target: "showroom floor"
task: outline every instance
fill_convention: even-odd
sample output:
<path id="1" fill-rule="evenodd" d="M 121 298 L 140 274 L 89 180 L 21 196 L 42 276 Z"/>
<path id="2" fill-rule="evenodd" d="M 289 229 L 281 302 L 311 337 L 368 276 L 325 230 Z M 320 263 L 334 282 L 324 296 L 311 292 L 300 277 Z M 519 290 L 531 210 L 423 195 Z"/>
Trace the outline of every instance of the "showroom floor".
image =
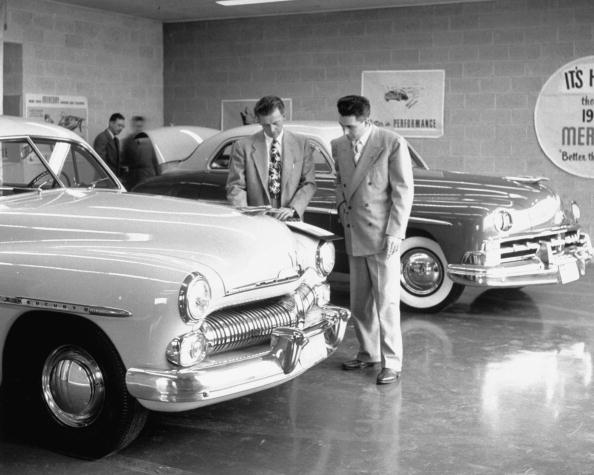
<path id="1" fill-rule="evenodd" d="M 188 413 L 174 414 L 152 414 L 144 431 L 131 446 L 117 454 L 94 462 L 81 461 L 17 442 L 0 433 L 0 474 L 53 474 L 255 474 L 585 474 L 594 472 L 594 388 L 593 384 L 594 318 L 594 267 L 589 267 L 589 277 L 565 286 L 550 286 L 520 290 L 480 291 L 468 288 L 458 303 L 439 315 L 403 314 L 405 368 L 401 385 L 375 386 L 376 369 L 346 373 L 339 368 L 342 361 L 355 354 L 356 346 L 352 326 L 337 355 L 290 383 L 257 394 Z M 344 294 L 334 300 L 344 304 Z"/>

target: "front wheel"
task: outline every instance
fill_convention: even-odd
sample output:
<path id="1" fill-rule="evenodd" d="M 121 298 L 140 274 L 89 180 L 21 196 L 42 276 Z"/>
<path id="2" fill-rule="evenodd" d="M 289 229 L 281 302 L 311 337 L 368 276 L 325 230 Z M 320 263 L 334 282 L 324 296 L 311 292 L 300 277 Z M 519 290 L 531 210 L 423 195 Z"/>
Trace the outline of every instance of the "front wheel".
<path id="1" fill-rule="evenodd" d="M 417 312 L 437 312 L 458 299 L 464 290 L 464 286 L 453 282 L 447 275 L 447 262 L 444 254 L 438 243 L 426 237 L 414 236 L 404 240 L 400 248 L 401 260 L 401 306 L 406 310 Z"/>
<path id="2" fill-rule="evenodd" d="M 17 389 L 22 392 L 18 403 L 44 444 L 70 455 L 86 458 L 98 458 L 124 447 L 136 437 L 144 425 L 147 413 L 127 391 L 125 384 L 125 369 L 117 352 L 111 342 L 102 331 L 94 327 L 75 324 L 36 332 L 34 344 L 27 345 L 27 361 L 20 366 L 27 372 L 17 376 L 23 385 Z M 22 398 L 23 393 L 31 397 Z"/>

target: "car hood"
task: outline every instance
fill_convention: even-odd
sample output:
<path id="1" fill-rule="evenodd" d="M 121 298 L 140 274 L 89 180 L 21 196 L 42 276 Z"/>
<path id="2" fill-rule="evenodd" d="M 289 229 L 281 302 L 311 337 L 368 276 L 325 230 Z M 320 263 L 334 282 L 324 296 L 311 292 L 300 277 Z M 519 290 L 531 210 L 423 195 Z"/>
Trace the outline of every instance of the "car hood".
<path id="1" fill-rule="evenodd" d="M 219 276 L 227 292 L 257 283 L 280 279 L 296 274 L 297 262 L 293 235 L 285 225 L 271 218 L 245 216 L 229 207 L 165 197 L 103 191 L 57 190 L 48 192 L 17 195 L 0 201 L 0 241 L 4 253 L 23 251 L 28 259 L 32 253 L 50 249 L 72 256 L 73 251 L 82 256 L 95 255 L 98 268 L 102 261 L 117 261 L 158 262 L 157 271 L 177 266 L 181 275 L 207 268 Z"/>
<path id="2" fill-rule="evenodd" d="M 465 216 L 480 219 L 495 210 L 502 209 L 509 211 L 514 216 L 514 231 L 520 231 L 559 223 L 560 199 L 548 185 L 546 179 L 535 177 L 501 177 L 435 170 L 415 170 L 415 198 L 412 216 L 433 217 L 453 214 L 459 217 Z"/>

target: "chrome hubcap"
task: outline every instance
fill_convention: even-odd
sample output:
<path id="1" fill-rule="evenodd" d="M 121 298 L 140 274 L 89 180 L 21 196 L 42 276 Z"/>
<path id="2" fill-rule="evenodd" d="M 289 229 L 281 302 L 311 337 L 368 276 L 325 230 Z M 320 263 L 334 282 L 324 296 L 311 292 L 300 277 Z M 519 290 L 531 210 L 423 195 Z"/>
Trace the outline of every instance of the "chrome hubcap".
<path id="1" fill-rule="evenodd" d="M 82 348 L 66 345 L 56 349 L 47 357 L 42 370 L 42 390 L 45 401 L 53 416 L 65 425 L 78 428 L 88 426 L 96 419 L 103 405 L 105 398 L 105 389 L 103 375 L 96 361 Z"/>
<path id="2" fill-rule="evenodd" d="M 401 258 L 401 285 L 410 293 L 422 296 L 426 296 L 431 294 L 438 290 L 442 283 L 444 278 L 444 269 L 438 257 L 429 250 L 417 248 L 406 251 Z"/>

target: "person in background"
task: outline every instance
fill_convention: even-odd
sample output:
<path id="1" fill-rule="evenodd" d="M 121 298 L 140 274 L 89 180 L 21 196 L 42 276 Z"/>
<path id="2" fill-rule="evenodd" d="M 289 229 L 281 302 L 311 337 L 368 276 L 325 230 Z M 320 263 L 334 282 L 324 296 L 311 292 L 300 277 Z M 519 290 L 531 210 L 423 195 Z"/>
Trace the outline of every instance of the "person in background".
<path id="1" fill-rule="evenodd" d="M 125 126 L 125 119 L 123 115 L 119 113 L 114 113 L 110 116 L 107 129 L 97 135 L 93 143 L 93 147 L 98 154 L 108 165 L 118 178 L 124 178 L 125 173 L 122 167 L 120 152 L 121 148 L 118 135 L 121 133 Z"/>
<path id="2" fill-rule="evenodd" d="M 275 209 L 271 215 L 282 221 L 293 218 L 302 218 L 306 208 L 316 189 L 313 150 L 305 137 L 291 133 L 283 128 L 285 107 L 283 102 L 278 96 L 264 96 L 255 104 L 254 113 L 262 130 L 256 134 L 237 141 L 231 151 L 229 172 L 226 187 L 228 201 L 236 207 L 257 206 L 270 206 Z"/>
<path id="3" fill-rule="evenodd" d="M 144 132 L 146 121 L 143 116 L 133 116 L 131 120 L 131 126 L 132 132 L 124 139 L 122 149 L 123 154 L 122 158 L 124 166 L 128 169 L 128 174 L 126 180 L 126 186 L 129 191 L 136 185 L 153 176 L 158 175 L 158 167 L 155 152 L 150 140 L 146 133 Z"/>
<path id="4" fill-rule="evenodd" d="M 350 95 L 339 99 L 337 105 L 340 124 L 345 132 L 344 136 L 332 141 L 332 150 L 337 172 L 336 201 L 339 216 L 344 228 L 346 252 L 349 260 L 350 274 L 350 302 L 359 348 L 356 358 L 343 363 L 343 370 L 355 370 L 365 368 L 380 363 L 382 368 L 376 379 L 377 384 L 386 384 L 398 382 L 401 374 L 403 349 L 400 322 L 400 244 L 404 238 L 413 200 L 414 189 L 411 159 L 407 141 L 391 130 L 377 127 L 370 123 L 370 102 L 364 96 Z"/>

